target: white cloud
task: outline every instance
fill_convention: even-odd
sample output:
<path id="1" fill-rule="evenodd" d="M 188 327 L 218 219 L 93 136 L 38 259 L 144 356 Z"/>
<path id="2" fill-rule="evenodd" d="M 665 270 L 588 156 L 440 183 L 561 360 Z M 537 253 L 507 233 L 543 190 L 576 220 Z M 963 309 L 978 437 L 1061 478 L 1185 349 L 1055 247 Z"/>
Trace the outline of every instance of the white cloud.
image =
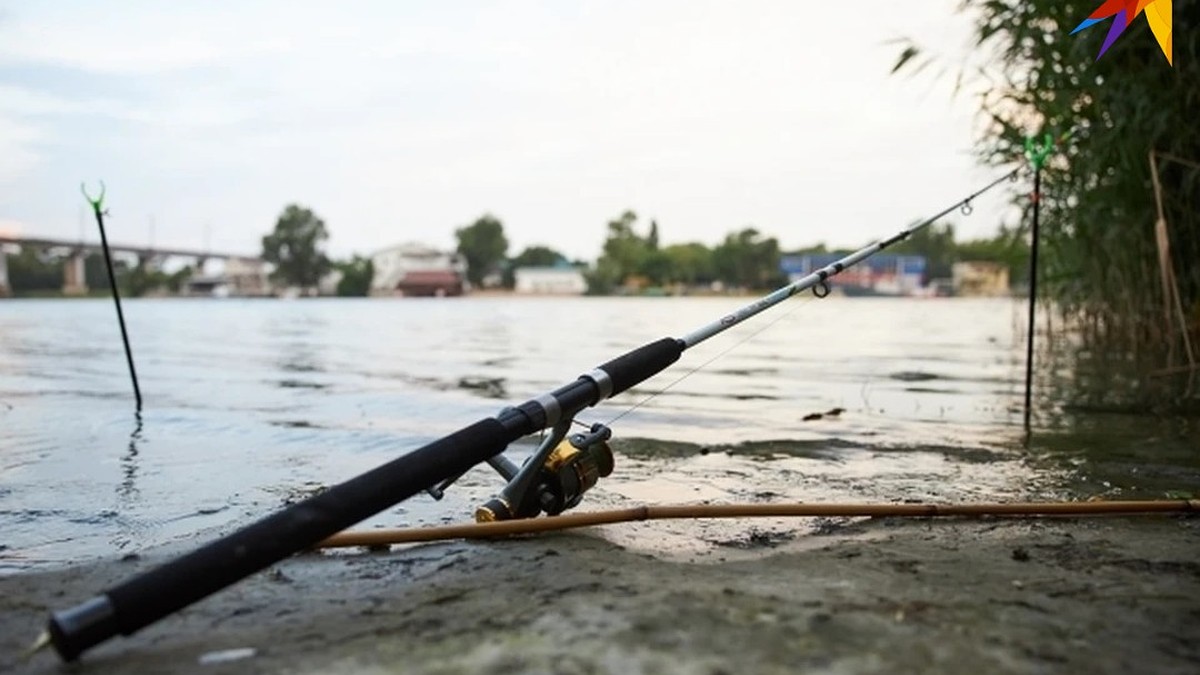
<path id="1" fill-rule="evenodd" d="M 28 229 L 28 225 L 19 221 L 8 219 L 4 219 L 0 218 L 0 235 L 9 236 L 19 236 Z"/>
<path id="2" fill-rule="evenodd" d="M 28 5 L 13 10 L 12 25 L 3 26 L 5 38 L 0 44 L 0 64 L 36 63 L 75 68 L 95 73 L 154 73 L 224 62 L 234 62 L 249 56 L 281 50 L 284 41 L 261 35 L 261 23 L 254 22 L 252 15 L 238 13 L 233 6 L 204 8 L 196 3 L 125 3 L 121 4 L 57 2 L 38 6 Z"/>
<path id="3" fill-rule="evenodd" d="M 789 2 L 525 2 L 444 4 L 256 2 L 222 5 L 195 2 L 59 3 L 18 7 L 10 23 L 0 25 L 0 63 L 13 68 L 42 64 L 136 83 L 136 93 L 60 99 L 0 83 L 0 110 L 18 110 L 17 158 L 9 179 L 29 170 L 37 143 L 68 131 L 58 116 L 100 127 L 94 156 L 77 169 L 125 181 L 126 212 L 156 213 L 178 226 L 158 228 L 162 243 L 197 244 L 205 222 L 212 222 L 213 245 L 252 251 L 284 202 L 306 200 L 330 222 L 335 252 L 367 250 L 414 236 L 449 244 L 453 229 L 489 209 L 504 218 L 514 244 L 548 243 L 581 258 L 596 254 L 606 220 L 628 207 L 658 218 L 668 240 L 715 241 L 732 229 L 753 222 L 793 246 L 817 240 L 856 244 L 937 208 L 984 177 L 971 160 L 971 118 L 966 100 L 951 104 L 942 86 L 887 76 L 896 51 L 882 42 L 907 33 L 952 53 L 965 36 L 965 25 L 951 13 L 955 2 L 897 3 L 880 0 L 848 7 Z M 70 229 L 74 214 L 43 188 L 17 200 L 20 217 Z M 66 163 L 61 150 L 45 159 Z"/>
<path id="4" fill-rule="evenodd" d="M 0 112 L 31 116 L 50 115 L 81 111 L 84 104 L 33 90 L 27 87 L 0 84 Z"/>
<path id="5" fill-rule="evenodd" d="M 38 165 L 40 157 L 33 147 L 42 137 L 37 128 L 6 117 L 0 112 L 0 185 L 14 180 L 32 170 Z"/>

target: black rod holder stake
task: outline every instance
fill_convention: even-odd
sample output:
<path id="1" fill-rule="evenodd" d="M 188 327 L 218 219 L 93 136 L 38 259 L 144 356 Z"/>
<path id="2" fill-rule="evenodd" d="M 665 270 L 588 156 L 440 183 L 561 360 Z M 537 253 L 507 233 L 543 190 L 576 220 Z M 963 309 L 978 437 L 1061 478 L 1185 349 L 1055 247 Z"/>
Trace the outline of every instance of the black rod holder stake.
<path id="1" fill-rule="evenodd" d="M 1028 328 L 1027 333 L 1025 387 L 1024 398 L 1024 428 L 1028 434 L 1031 426 L 1031 403 L 1032 379 L 1034 356 L 1035 318 L 1037 290 L 1039 227 L 1039 216 L 1041 196 L 1040 184 L 1041 169 L 1037 168 L 1034 175 L 1034 188 L 1032 196 L 1033 203 L 1030 262 L 1029 270 L 1030 276 L 1028 312 Z"/>
<path id="2" fill-rule="evenodd" d="M 139 413 L 142 409 L 142 399 L 127 330 L 124 318 L 109 247 L 107 241 L 103 218 L 105 214 L 103 207 L 103 201 L 105 194 L 105 186 L 101 180 L 101 191 L 99 197 L 93 198 L 87 193 L 85 186 L 81 185 L 81 190 L 92 207 L 99 228 L 102 249 L 106 265 L 107 273 L 119 323 L 123 345 L 135 395 L 136 409 Z"/>

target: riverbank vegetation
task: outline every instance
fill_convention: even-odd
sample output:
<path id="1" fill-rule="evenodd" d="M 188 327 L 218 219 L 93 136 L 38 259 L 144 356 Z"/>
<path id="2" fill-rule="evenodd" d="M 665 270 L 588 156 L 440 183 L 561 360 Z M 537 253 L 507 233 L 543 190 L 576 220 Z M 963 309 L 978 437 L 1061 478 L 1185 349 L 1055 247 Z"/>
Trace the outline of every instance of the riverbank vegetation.
<path id="1" fill-rule="evenodd" d="M 19 297 L 58 297 L 63 296 L 64 268 L 67 260 L 60 256 L 46 254 L 33 248 L 26 248 L 18 253 L 8 255 L 6 260 L 8 280 L 12 294 Z M 169 273 L 141 265 L 131 264 L 121 257 L 114 262 L 114 270 L 119 290 L 124 295 L 131 297 L 158 294 L 178 294 L 192 274 L 192 267 L 184 267 Z M 102 253 L 93 253 L 84 257 L 84 278 L 88 291 L 86 295 L 109 296 L 109 283 Z"/>
<path id="2" fill-rule="evenodd" d="M 262 259 L 274 266 L 271 276 L 272 281 L 306 291 L 315 291 L 322 277 L 333 269 L 333 264 L 324 251 L 324 243 L 328 240 L 329 234 L 325 222 L 310 209 L 296 204 L 289 204 L 278 217 L 273 231 L 262 239 Z"/>
<path id="3" fill-rule="evenodd" d="M 1053 0 L 964 0 L 960 7 L 975 23 L 973 57 L 957 65 L 922 50 L 922 45 L 904 44 L 895 69 L 914 73 L 935 62 L 955 77 L 955 91 L 977 96 L 984 125 L 979 147 L 980 159 L 995 166 L 1021 162 L 1026 135 L 1051 134 L 1059 143 L 1043 177 L 1040 283 L 1062 320 L 1058 325 L 1083 341 L 1075 358 L 1099 360 L 1110 375 L 1123 364 L 1139 376 L 1121 384 L 1126 393 L 1172 392 L 1167 395 L 1195 406 L 1194 382 L 1200 350 L 1200 223 L 1200 127 L 1195 121 L 1200 105 L 1200 6 L 1179 2 L 1174 11 L 1173 65 L 1164 55 L 1145 18 L 1139 16 L 1103 56 L 1097 59 L 1109 22 L 1072 36 L 1071 32 L 1098 4 Z M 1029 195 L 1018 195 L 1015 202 L 1029 212 Z M 1028 218 L 1017 226 L 1027 236 Z M 1171 386 L 1160 386 L 1176 376 L 1184 376 Z"/>
<path id="4" fill-rule="evenodd" d="M 516 268 L 570 266 L 583 270 L 592 294 L 635 293 L 659 293 L 676 288 L 759 291 L 785 284 L 780 267 L 781 256 L 820 253 L 848 254 L 850 249 L 831 249 L 822 243 L 791 250 L 781 250 L 778 240 L 755 227 L 733 230 L 713 246 L 699 241 L 662 245 L 659 224 L 653 220 L 643 225 L 634 212 L 628 209 L 606 224 L 607 237 L 595 263 L 571 259 L 548 245 L 530 245 L 511 257 L 502 220 L 489 214 L 458 230 L 458 251 L 467 262 L 467 275 L 474 287 L 513 288 Z M 273 232 L 264 237 L 264 258 L 275 265 L 273 281 L 282 285 L 311 289 L 331 269 L 341 273 L 335 287 L 338 296 L 367 296 L 374 271 L 370 258 L 356 255 L 344 260 L 330 260 L 323 248 L 329 234 L 324 221 L 307 208 L 292 204 L 282 212 Z M 1002 227 L 996 236 L 958 242 L 952 222 L 923 228 L 907 240 L 888 248 L 891 252 L 924 256 L 927 260 L 927 276 L 931 279 L 949 278 L 952 264 L 962 261 L 996 262 L 1008 267 L 1010 280 L 1019 287 L 1027 281 L 1029 247 L 1019 231 Z M 64 259 L 29 249 L 8 257 L 10 283 L 15 296 L 51 296 L 62 293 Z M 169 273 L 118 258 L 114 263 L 121 294 L 131 297 L 179 294 L 195 272 L 190 266 Z M 94 291 L 108 287 L 102 255 L 92 254 L 85 259 L 87 286 Z"/>
<path id="5" fill-rule="evenodd" d="M 663 229 L 656 220 L 643 223 L 634 211 L 626 210 L 606 224 L 606 239 L 594 264 L 569 260 L 553 248 L 543 245 L 529 246 L 516 256 L 507 257 L 508 242 L 501 219 L 489 214 L 458 230 L 458 252 L 466 258 L 471 283 L 487 285 L 490 274 L 500 285 L 512 288 L 512 270 L 527 266 L 575 266 L 584 270 L 591 294 L 638 293 L 660 293 L 669 288 L 690 288 L 735 289 L 755 291 L 773 288 L 786 283 L 780 265 L 782 256 L 816 253 L 849 254 L 849 249 L 829 249 L 824 243 L 783 251 L 777 239 L 751 225 L 731 232 L 713 246 L 699 241 L 662 245 Z M 949 278 L 952 264 L 962 261 L 996 262 L 1006 266 L 1014 283 L 1023 284 L 1027 279 L 1029 247 L 1017 230 L 1002 227 L 996 236 L 957 242 L 953 223 L 942 223 L 920 230 L 907 240 L 888 248 L 892 252 L 925 256 L 929 278 Z"/>

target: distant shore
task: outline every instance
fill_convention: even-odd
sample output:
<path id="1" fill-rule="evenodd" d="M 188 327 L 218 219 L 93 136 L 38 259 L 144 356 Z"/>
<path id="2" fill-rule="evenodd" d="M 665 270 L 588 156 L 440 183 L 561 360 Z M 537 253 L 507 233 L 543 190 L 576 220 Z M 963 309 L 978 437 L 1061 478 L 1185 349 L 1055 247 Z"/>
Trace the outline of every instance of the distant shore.
<path id="1" fill-rule="evenodd" d="M 680 293 L 657 292 L 596 294 L 521 293 L 507 289 L 485 289 L 471 292 L 456 296 L 448 296 L 436 299 L 473 298 L 635 298 L 760 297 L 775 289 L 737 289 L 722 291 L 692 291 Z M 313 299 L 417 299 L 431 296 L 374 295 L 364 296 L 342 296 L 330 295 L 308 296 L 264 295 L 238 295 L 222 296 L 174 294 L 150 294 L 141 296 L 122 296 L 122 300 L 131 299 L 244 300 L 249 299 L 274 300 Z M 111 294 L 105 290 L 93 290 L 85 294 L 69 294 L 51 291 L 39 292 L 25 292 L 7 295 L 0 294 L 0 300 L 59 299 L 67 300 L 82 299 L 111 298 Z M 838 292 L 835 287 L 832 297 L 859 298 L 923 299 L 938 299 L 972 297 L 1009 297 L 1018 298 L 1023 296 L 1016 292 L 1001 296 L 984 296 L 968 295 L 946 296 L 918 295 L 846 295 Z"/>

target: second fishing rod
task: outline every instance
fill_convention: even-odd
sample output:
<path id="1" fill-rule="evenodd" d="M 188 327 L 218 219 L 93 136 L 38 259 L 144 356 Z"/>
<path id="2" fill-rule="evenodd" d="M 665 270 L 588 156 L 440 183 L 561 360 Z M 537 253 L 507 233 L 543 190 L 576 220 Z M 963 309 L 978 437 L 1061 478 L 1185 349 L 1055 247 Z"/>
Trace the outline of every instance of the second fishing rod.
<path id="1" fill-rule="evenodd" d="M 873 243 L 680 337 L 668 337 L 653 341 L 592 369 L 571 382 L 477 422 L 111 588 L 73 607 L 53 613 L 36 647 L 51 645 L 63 660 L 72 661 L 87 650 L 119 634 L 127 635 L 300 551 L 308 550 L 331 536 L 426 489 L 436 496 L 472 467 L 486 461 L 508 481 L 503 489 L 476 512 L 479 521 L 534 517 L 544 512 L 553 516 L 578 504 L 584 493 L 612 469 L 612 456 L 606 444 L 612 432 L 605 424 L 592 425 L 588 431 L 568 436 L 578 413 L 627 390 L 673 365 L 684 351 L 810 288 L 821 298 L 829 292 L 828 279 L 898 242 L 959 208 L 968 209 L 975 198 L 1018 175 L 1018 167 L 938 213 L 882 241 Z M 547 429 L 551 430 L 533 455 L 519 468 L 501 454 L 515 440 Z"/>

